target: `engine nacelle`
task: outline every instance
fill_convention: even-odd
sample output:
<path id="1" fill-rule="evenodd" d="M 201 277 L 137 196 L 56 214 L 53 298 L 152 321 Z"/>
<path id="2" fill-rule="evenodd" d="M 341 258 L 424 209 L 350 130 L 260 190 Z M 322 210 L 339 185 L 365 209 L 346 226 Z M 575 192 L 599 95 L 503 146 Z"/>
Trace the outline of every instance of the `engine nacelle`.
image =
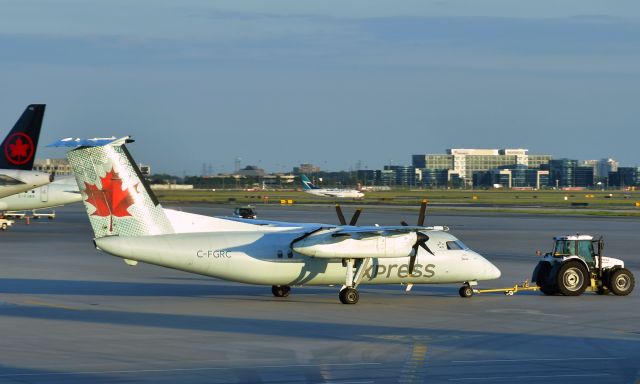
<path id="1" fill-rule="evenodd" d="M 292 247 L 294 251 L 306 256 L 324 258 L 362 258 L 366 257 L 385 258 L 406 257 L 411 255 L 414 246 L 417 240 L 417 236 L 415 232 L 397 235 L 379 235 L 356 238 L 347 235 L 345 236 L 338 234 L 336 237 L 333 232 L 312 235 L 304 238 L 293 243 Z"/>

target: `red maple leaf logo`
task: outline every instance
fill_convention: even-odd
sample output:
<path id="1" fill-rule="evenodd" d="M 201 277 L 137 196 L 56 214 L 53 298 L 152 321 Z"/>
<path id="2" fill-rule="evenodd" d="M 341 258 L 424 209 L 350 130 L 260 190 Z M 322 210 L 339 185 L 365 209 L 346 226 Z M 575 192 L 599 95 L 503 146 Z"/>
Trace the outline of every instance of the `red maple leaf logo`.
<path id="1" fill-rule="evenodd" d="M 100 178 L 103 189 L 99 189 L 96 185 L 85 182 L 85 192 L 87 195 L 86 202 L 94 206 L 96 209 L 90 216 L 110 217 L 110 226 L 109 230 L 112 231 L 113 221 L 113 217 L 120 217 L 131 216 L 127 209 L 134 203 L 132 195 L 130 193 L 129 189 L 125 190 L 122 189 L 122 181 L 118 173 L 112 170 L 104 176 Z"/>
<path id="2" fill-rule="evenodd" d="M 33 142 L 29 136 L 21 132 L 18 132 L 8 136 L 4 150 L 7 160 L 12 163 L 18 165 L 26 164 L 33 156 L 34 150 Z"/>

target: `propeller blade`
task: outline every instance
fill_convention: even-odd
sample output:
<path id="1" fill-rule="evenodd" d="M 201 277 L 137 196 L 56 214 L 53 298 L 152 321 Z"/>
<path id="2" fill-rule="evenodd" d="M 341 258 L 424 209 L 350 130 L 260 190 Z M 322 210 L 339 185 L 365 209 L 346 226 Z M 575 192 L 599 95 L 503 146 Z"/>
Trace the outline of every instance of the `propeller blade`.
<path id="1" fill-rule="evenodd" d="M 415 253 L 414 251 L 414 255 L 410 256 L 409 265 L 409 269 L 408 274 L 411 275 L 413 274 L 416 258 L 417 249 Z"/>
<path id="2" fill-rule="evenodd" d="M 362 209 L 358 208 L 354 213 L 349 223 L 350 226 L 355 226 L 360 215 L 362 211 Z"/>
<path id="3" fill-rule="evenodd" d="M 424 226 L 424 224 L 426 213 L 427 200 L 425 199 L 423 199 L 421 203 L 419 215 L 417 225 L 420 226 Z"/>
<path id="4" fill-rule="evenodd" d="M 335 207 L 338 218 L 341 225 L 346 225 L 346 221 L 341 208 L 339 204 L 338 205 L 337 203 Z"/>
<path id="5" fill-rule="evenodd" d="M 426 244 L 427 243 L 420 243 L 420 246 L 428 252 L 433 255 L 435 254 L 430 250 Z"/>
<path id="6" fill-rule="evenodd" d="M 424 248 L 425 250 L 433 255 L 433 252 L 427 247 L 426 243 L 429 239 L 428 236 L 420 232 L 416 232 L 417 237 L 416 242 L 413 247 L 413 252 L 410 257 L 409 264 L 409 274 L 410 276 L 413 272 L 418 251 L 418 247 Z"/>

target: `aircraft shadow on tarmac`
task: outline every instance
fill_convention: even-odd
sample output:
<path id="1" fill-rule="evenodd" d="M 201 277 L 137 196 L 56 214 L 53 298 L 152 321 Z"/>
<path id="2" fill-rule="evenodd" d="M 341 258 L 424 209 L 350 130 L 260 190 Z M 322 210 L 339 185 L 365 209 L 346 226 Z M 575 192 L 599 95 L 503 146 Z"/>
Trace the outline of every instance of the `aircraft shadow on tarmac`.
<path id="1" fill-rule="evenodd" d="M 36 294 L 59 295 L 97 296 L 164 297 L 204 297 L 245 296 L 253 301 L 259 295 L 261 300 L 272 297 L 270 287 L 229 283 L 222 283 L 216 279 L 196 278 L 189 278 L 188 281 L 210 281 L 210 284 L 195 283 L 191 284 L 99 281 L 40 279 L 22 279 L 0 278 L 0 293 L 11 294 Z M 415 286 L 411 292 L 406 294 L 401 286 L 373 285 L 361 286 L 364 292 L 374 290 L 379 293 L 387 293 L 411 296 L 450 296 L 460 300 L 457 290 L 458 286 L 446 285 Z M 335 293 L 340 287 L 314 287 L 296 287 L 289 299 L 273 298 L 278 301 L 289 300 L 296 295 L 325 295 L 333 301 Z M 181 278 L 167 277 L 166 280 L 186 280 Z"/>

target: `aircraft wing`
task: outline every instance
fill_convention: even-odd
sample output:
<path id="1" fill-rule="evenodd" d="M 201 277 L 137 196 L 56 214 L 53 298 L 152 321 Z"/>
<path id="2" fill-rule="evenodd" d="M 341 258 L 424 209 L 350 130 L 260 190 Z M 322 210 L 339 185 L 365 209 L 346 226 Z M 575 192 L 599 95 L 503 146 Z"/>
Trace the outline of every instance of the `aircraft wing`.
<path id="1" fill-rule="evenodd" d="M 281 227 L 302 228 L 314 231 L 318 229 L 323 228 L 331 229 L 336 227 L 335 225 L 331 225 L 318 223 L 299 223 L 278 221 L 266 220 L 254 219 L 250 219 L 228 216 L 220 216 L 219 218 L 221 219 L 246 223 L 260 226 L 271 227 Z"/>

